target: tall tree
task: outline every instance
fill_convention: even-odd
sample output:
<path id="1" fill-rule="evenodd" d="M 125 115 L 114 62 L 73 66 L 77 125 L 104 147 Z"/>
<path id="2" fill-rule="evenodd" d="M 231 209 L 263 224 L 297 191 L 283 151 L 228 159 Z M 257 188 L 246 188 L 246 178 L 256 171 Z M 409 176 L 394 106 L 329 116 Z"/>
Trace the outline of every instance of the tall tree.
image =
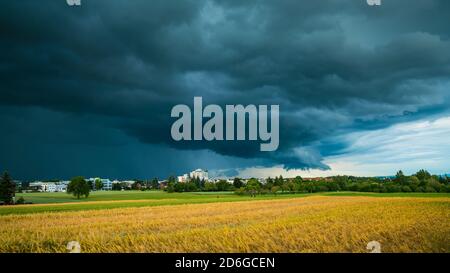
<path id="1" fill-rule="evenodd" d="M 259 191 L 261 186 L 257 179 L 253 178 L 251 178 L 247 183 L 245 188 L 246 192 L 251 193 L 249 194 L 253 197 L 257 196 L 256 195 Z"/>
<path id="2" fill-rule="evenodd" d="M 12 180 L 8 173 L 5 171 L 0 180 L 0 201 L 2 201 L 6 204 L 12 204 L 14 203 L 15 191 L 15 184 Z"/>
<path id="3" fill-rule="evenodd" d="M 140 181 L 135 181 L 135 183 L 133 183 L 131 187 L 132 187 L 133 190 L 141 190 L 142 186 L 142 182 Z"/>
<path id="4" fill-rule="evenodd" d="M 159 189 L 159 183 L 157 178 L 153 178 L 151 182 L 151 188 L 154 189 Z"/>
<path id="5" fill-rule="evenodd" d="M 174 176 L 170 176 L 168 179 L 167 186 L 166 191 L 167 189 L 167 192 L 171 193 L 175 191 L 175 187 L 177 183 L 178 184 Z"/>
<path id="6" fill-rule="evenodd" d="M 399 170 L 396 174 L 396 176 L 394 180 L 396 182 L 402 185 L 406 183 L 407 182 L 407 178 L 401 170 Z"/>
<path id="7" fill-rule="evenodd" d="M 88 197 L 90 192 L 90 188 L 88 184 L 84 178 L 80 176 L 72 178 L 67 188 L 67 193 L 69 194 L 73 194 L 78 200 L 82 196 Z"/>
<path id="8" fill-rule="evenodd" d="M 422 169 L 418 171 L 415 176 L 422 182 L 423 182 L 428 179 L 431 178 L 431 174 L 427 171 L 423 169 Z"/>
<path id="9" fill-rule="evenodd" d="M 294 183 L 299 184 L 303 182 L 303 178 L 300 176 L 296 176 L 294 179 Z"/>
<path id="10" fill-rule="evenodd" d="M 282 187 L 283 183 L 283 179 L 281 175 L 279 177 L 275 177 L 274 184 L 275 186 Z"/>
<path id="11" fill-rule="evenodd" d="M 235 177 L 233 181 L 233 186 L 237 189 L 238 189 L 244 186 L 244 184 L 240 178 L 236 177 Z"/>
<path id="12" fill-rule="evenodd" d="M 231 188 L 231 184 L 230 184 L 225 180 L 220 180 L 220 181 L 216 183 L 217 190 L 220 191 L 226 191 L 230 189 Z"/>
<path id="13" fill-rule="evenodd" d="M 95 178 L 95 189 L 97 190 L 101 190 L 103 188 L 103 184 L 101 180 L 102 179 L 97 178 L 96 180 Z"/>
<path id="14" fill-rule="evenodd" d="M 94 182 L 91 180 L 90 180 L 87 182 L 91 190 L 94 190 L 95 188 Z"/>
<path id="15" fill-rule="evenodd" d="M 266 180 L 266 182 L 264 186 L 266 188 L 270 190 L 271 190 L 274 185 L 274 182 L 272 178 L 270 177 L 269 176 Z"/>

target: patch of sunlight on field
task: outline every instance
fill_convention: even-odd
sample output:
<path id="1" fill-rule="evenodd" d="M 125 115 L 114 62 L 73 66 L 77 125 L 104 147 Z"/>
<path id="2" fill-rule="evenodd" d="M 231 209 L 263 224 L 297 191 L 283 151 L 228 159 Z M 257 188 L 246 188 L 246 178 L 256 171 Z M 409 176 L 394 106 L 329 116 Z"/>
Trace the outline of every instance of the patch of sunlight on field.
<path id="1" fill-rule="evenodd" d="M 66 244 L 70 241 L 80 241 L 82 252 L 367 252 L 366 247 L 367 243 L 374 240 L 381 243 L 381 251 L 386 252 L 450 252 L 450 198 L 386 198 L 326 196 L 313 196 L 305 198 L 238 202 L 178 205 L 137 208 L 125 208 L 85 211 L 43 213 L 20 215 L 6 215 L 0 217 L 0 252 L 66 252 Z"/>

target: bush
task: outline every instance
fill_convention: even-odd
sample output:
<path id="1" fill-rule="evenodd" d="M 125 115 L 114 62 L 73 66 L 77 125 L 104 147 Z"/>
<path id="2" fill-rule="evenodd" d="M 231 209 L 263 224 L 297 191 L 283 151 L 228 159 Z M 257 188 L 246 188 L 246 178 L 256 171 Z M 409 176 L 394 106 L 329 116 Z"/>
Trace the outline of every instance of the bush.
<path id="1" fill-rule="evenodd" d="M 401 192 L 401 190 L 400 186 L 394 185 L 390 184 L 392 185 L 388 185 L 387 188 L 387 192 L 392 193 L 397 192 Z"/>
<path id="2" fill-rule="evenodd" d="M 316 190 L 316 191 L 321 192 L 326 192 L 328 191 L 328 187 L 323 185 L 321 185 L 317 187 Z"/>
<path id="3" fill-rule="evenodd" d="M 271 193 L 276 195 L 279 190 L 279 186 L 272 186 L 271 189 Z"/>
<path id="4" fill-rule="evenodd" d="M 25 204 L 25 201 L 23 197 L 22 196 L 20 197 L 16 200 L 16 204 Z"/>
<path id="5" fill-rule="evenodd" d="M 238 195 L 244 195 L 245 191 L 245 188 L 243 187 L 240 188 L 235 190 L 235 193 Z"/>
<path id="6" fill-rule="evenodd" d="M 402 192 L 412 192 L 411 188 L 408 186 L 402 186 Z"/>

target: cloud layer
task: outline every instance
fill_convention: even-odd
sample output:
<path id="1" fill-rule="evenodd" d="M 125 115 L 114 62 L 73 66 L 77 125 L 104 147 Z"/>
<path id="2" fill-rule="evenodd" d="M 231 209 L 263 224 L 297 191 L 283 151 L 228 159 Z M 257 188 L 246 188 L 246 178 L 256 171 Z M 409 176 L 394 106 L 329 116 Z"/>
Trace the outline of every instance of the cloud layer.
<path id="1" fill-rule="evenodd" d="M 293 177 L 299 175 L 303 177 L 331 176 L 344 174 L 358 176 L 387 176 L 395 174 L 400 169 L 407 174 L 412 174 L 425 167 L 432 173 L 444 174 L 449 172 L 448 165 L 450 157 L 450 147 L 448 137 L 450 133 L 450 116 L 429 120 L 421 120 L 396 124 L 386 128 L 367 131 L 360 131 L 338 136 L 331 139 L 344 143 L 345 148 L 337 155 L 325 157 L 323 162 L 331 168 L 327 170 L 285 170 L 282 165 L 269 168 L 259 167 L 242 168 L 235 174 L 244 177 L 263 177 L 283 175 L 285 177 Z"/>
<path id="2" fill-rule="evenodd" d="M 236 1 L 128 1 L 85 0 L 81 8 L 70 8 L 62 1 L 10 1 L 3 3 L 0 12 L 1 37 L 0 52 L 0 108 L 2 122 L 10 121 L 10 134 L 2 140 L 4 148 L 29 142 L 32 136 L 22 136 L 23 126 L 38 127 L 27 131 L 32 135 L 42 135 L 43 140 L 58 135 L 52 147 L 73 147 L 75 141 L 86 154 L 95 151 L 92 147 L 129 143 L 133 139 L 138 147 L 156 146 L 159 153 L 175 153 L 179 151 L 212 151 L 217 163 L 237 159 L 240 164 L 267 166 L 281 165 L 287 169 L 317 168 L 328 169 L 324 157 L 347 152 L 349 143 L 331 137 L 357 131 L 385 128 L 394 124 L 434 116 L 448 115 L 450 96 L 450 30 L 446 26 L 450 13 L 450 2 L 443 0 L 385 1 L 381 7 L 370 7 L 363 1 Z M 194 96 L 202 96 L 205 104 L 280 104 L 280 148 L 276 153 L 259 152 L 259 144 L 248 142 L 173 142 L 170 136 L 170 108 L 178 103 L 191 104 Z M 22 166 L 3 157 L 0 162 L 17 170 Z M 39 147 L 34 146 L 20 153 L 24 158 L 33 152 L 41 152 Z M 174 171 L 187 168 L 187 163 L 177 162 Z M 65 119 L 55 128 L 50 120 Z M 25 124 L 17 121 L 19 112 L 26 120 Z M 149 175 L 144 171 L 136 171 L 136 175 Z M 100 150 L 96 156 L 107 159 Z M 123 154 L 129 154 L 131 150 L 124 150 Z"/>

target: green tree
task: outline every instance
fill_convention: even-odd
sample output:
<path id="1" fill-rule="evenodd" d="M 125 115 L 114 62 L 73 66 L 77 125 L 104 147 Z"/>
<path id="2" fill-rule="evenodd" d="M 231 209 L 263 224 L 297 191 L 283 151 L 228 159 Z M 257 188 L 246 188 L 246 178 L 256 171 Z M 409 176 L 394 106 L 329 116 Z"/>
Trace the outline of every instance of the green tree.
<path id="1" fill-rule="evenodd" d="M 67 193 L 69 194 L 73 194 L 78 200 L 82 196 L 88 197 L 90 192 L 90 188 L 88 184 L 84 178 L 80 176 L 72 178 L 67 188 Z"/>
<path id="2" fill-rule="evenodd" d="M 91 190 L 94 190 L 95 189 L 94 184 L 95 183 L 91 180 L 88 180 L 90 181 L 87 181 L 88 185 Z"/>
<path id="3" fill-rule="evenodd" d="M 216 183 L 210 182 L 206 182 L 205 185 L 204 190 L 207 191 L 216 191 L 217 189 L 216 185 L 214 184 Z"/>
<path id="4" fill-rule="evenodd" d="M 335 176 L 337 177 L 333 177 L 333 181 L 335 181 L 338 185 L 340 190 L 349 190 L 349 181 L 348 176 Z"/>
<path id="5" fill-rule="evenodd" d="M 402 186 L 402 192 L 412 192 L 411 188 L 408 186 Z"/>
<path id="6" fill-rule="evenodd" d="M 233 186 L 237 189 L 238 189 L 244 186 L 244 184 L 240 178 L 236 177 L 235 177 L 233 181 Z"/>
<path id="7" fill-rule="evenodd" d="M 420 182 L 420 180 L 414 175 L 413 175 L 409 177 L 408 180 L 408 184 L 410 184 L 418 186 Z"/>
<path id="8" fill-rule="evenodd" d="M 396 192 L 401 192 L 401 187 L 395 184 L 391 184 L 387 185 L 387 192 L 393 193 Z"/>
<path id="9" fill-rule="evenodd" d="M 231 190 L 231 186 L 233 186 L 225 180 L 220 180 L 220 181 L 216 183 L 217 190 L 220 191 L 226 191 Z"/>
<path id="10" fill-rule="evenodd" d="M 284 194 L 285 191 L 289 191 L 289 187 L 288 183 L 282 183 L 281 188 L 281 189 Z"/>
<path id="11" fill-rule="evenodd" d="M 159 189 L 159 183 L 157 178 L 153 178 L 151 181 L 150 185 L 152 189 Z"/>
<path id="12" fill-rule="evenodd" d="M 114 191 L 118 191 L 122 190 L 122 187 L 120 183 L 113 183 L 112 186 L 112 190 Z"/>
<path id="13" fill-rule="evenodd" d="M 0 179 L 0 201 L 2 201 L 6 204 L 14 204 L 15 190 L 16 185 L 13 181 L 7 172 L 4 172 L 4 173 Z"/>
<path id="14" fill-rule="evenodd" d="M 276 186 L 281 187 L 283 182 L 282 179 L 276 176 L 274 179 L 273 184 Z"/>
<path id="15" fill-rule="evenodd" d="M 166 188 L 167 192 L 171 193 L 175 192 L 175 187 L 177 183 L 177 182 L 174 176 L 170 176 L 168 179 L 167 187 Z"/>
<path id="16" fill-rule="evenodd" d="M 242 187 L 238 189 L 235 189 L 235 194 L 239 195 L 243 195 L 246 191 L 244 187 Z"/>
<path id="17" fill-rule="evenodd" d="M 293 181 L 295 184 L 301 184 L 303 182 L 303 178 L 300 176 L 296 176 Z"/>
<path id="18" fill-rule="evenodd" d="M 274 186 L 274 182 L 272 178 L 270 177 L 268 177 L 265 182 L 263 186 L 270 191 L 273 186 Z"/>
<path id="19" fill-rule="evenodd" d="M 204 185 L 205 181 L 200 179 L 199 177 L 194 177 L 188 180 L 190 181 L 188 182 L 192 182 L 195 186 L 196 188 L 200 190 L 204 188 Z"/>
<path id="20" fill-rule="evenodd" d="M 256 195 L 256 193 L 258 193 L 260 189 L 260 185 L 261 186 L 257 179 L 253 178 L 250 178 L 245 187 L 246 192 L 250 194 L 253 197 L 257 196 Z"/>
<path id="21" fill-rule="evenodd" d="M 291 181 L 287 183 L 287 187 L 289 191 L 289 192 L 293 193 L 297 191 L 298 189 L 298 187 L 296 183 L 292 181 Z"/>
<path id="22" fill-rule="evenodd" d="M 445 191 L 448 193 L 450 193 L 450 185 L 446 185 L 445 187 Z"/>
<path id="23" fill-rule="evenodd" d="M 279 190 L 279 186 L 272 186 L 270 190 L 272 194 L 276 195 Z"/>
<path id="24" fill-rule="evenodd" d="M 402 185 L 406 184 L 407 180 L 407 178 L 400 169 L 396 174 L 396 176 L 394 180 L 397 183 Z"/>
<path id="25" fill-rule="evenodd" d="M 427 181 L 427 179 L 431 178 L 431 174 L 427 171 L 422 169 L 418 171 L 415 175 L 419 180 L 421 182 L 425 182 L 426 179 Z"/>
<path id="26" fill-rule="evenodd" d="M 363 192 L 371 192 L 371 184 L 369 182 L 365 181 L 363 182 L 358 184 L 358 191 Z"/>
<path id="27" fill-rule="evenodd" d="M 135 181 L 131 186 L 132 189 L 135 190 L 141 190 L 142 186 L 142 181 Z"/>
<path id="28" fill-rule="evenodd" d="M 24 204 L 25 202 L 24 198 L 22 196 L 20 197 L 16 200 L 16 204 Z"/>
<path id="29" fill-rule="evenodd" d="M 327 185 L 330 191 L 339 191 L 340 189 L 339 184 L 333 181 L 331 183 L 330 181 Z"/>
<path id="30" fill-rule="evenodd" d="M 436 178 L 432 177 L 426 180 L 426 188 L 429 187 L 434 189 L 436 193 L 437 192 L 440 192 L 441 190 L 442 185 L 440 184 Z"/>
<path id="31" fill-rule="evenodd" d="M 196 183 L 193 181 L 190 181 L 186 182 L 181 182 L 183 183 L 177 182 L 175 185 L 175 192 L 187 192 L 198 191 L 196 190 L 197 188 Z"/>
<path id="32" fill-rule="evenodd" d="M 103 184 L 101 180 L 102 179 L 97 178 L 96 180 L 95 178 L 95 189 L 97 190 L 101 190 L 103 188 Z"/>

